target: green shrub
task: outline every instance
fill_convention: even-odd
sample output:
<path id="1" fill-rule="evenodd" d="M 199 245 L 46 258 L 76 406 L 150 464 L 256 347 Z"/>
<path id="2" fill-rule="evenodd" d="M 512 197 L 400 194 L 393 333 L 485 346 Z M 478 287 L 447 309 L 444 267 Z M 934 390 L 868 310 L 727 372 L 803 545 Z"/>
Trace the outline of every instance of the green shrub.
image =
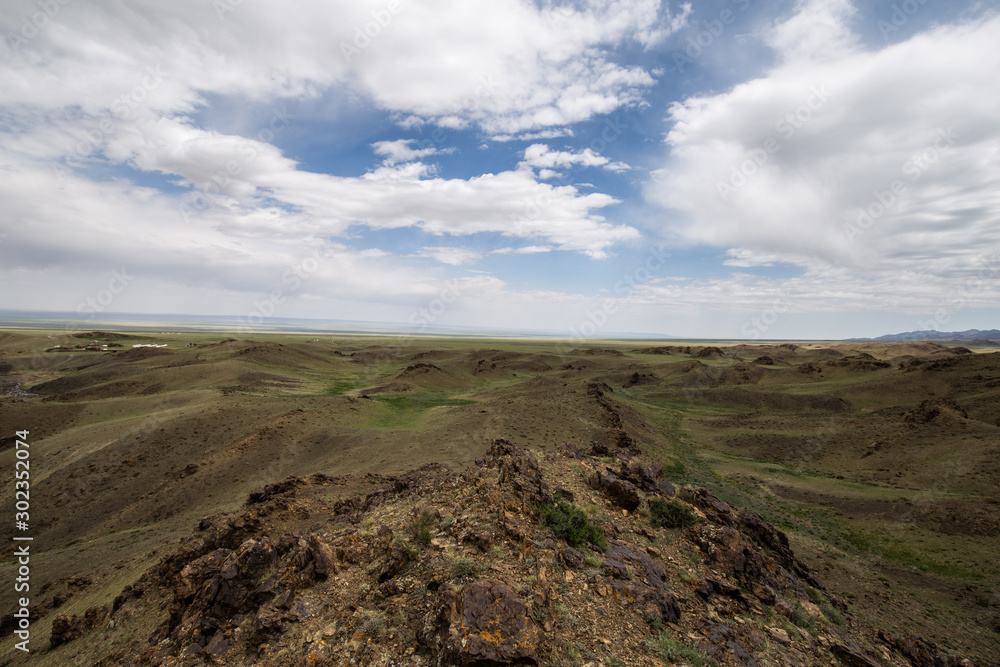
<path id="1" fill-rule="evenodd" d="M 819 604 L 820 609 L 829 620 L 837 625 L 843 625 L 846 621 L 845 616 L 831 604 L 827 602 Z"/>
<path id="2" fill-rule="evenodd" d="M 815 618 L 810 614 L 796 601 L 791 613 L 789 620 L 797 627 L 808 630 L 813 630 L 815 627 Z"/>
<path id="3" fill-rule="evenodd" d="M 435 523 L 435 515 L 427 511 L 422 511 L 413 521 L 410 526 L 410 531 L 413 541 L 423 545 L 429 545 L 432 537 L 430 527 Z"/>
<path id="4" fill-rule="evenodd" d="M 607 549 L 607 541 L 599 527 L 591 524 L 585 513 L 579 508 L 563 500 L 556 503 L 548 503 L 539 507 L 539 512 L 543 520 L 556 536 L 564 540 L 572 546 L 576 547 L 586 544 L 591 544 L 602 551 Z"/>
<path id="5" fill-rule="evenodd" d="M 656 498 L 649 501 L 651 520 L 654 525 L 670 528 L 677 528 L 690 526 L 697 522 L 697 517 L 689 507 L 675 500 L 667 500 Z"/>
<path id="6" fill-rule="evenodd" d="M 467 558 L 461 558 L 451 562 L 451 570 L 454 577 L 459 579 L 469 577 L 473 577 L 477 575 L 480 569 L 474 560 Z"/>
<path id="7" fill-rule="evenodd" d="M 396 541 L 400 548 L 410 561 L 419 559 L 420 554 L 418 550 L 410 544 L 400 541 Z"/>
<path id="8" fill-rule="evenodd" d="M 650 640 L 654 648 L 663 658 L 671 663 L 681 663 L 696 667 L 713 667 L 717 665 L 715 661 L 694 648 L 679 641 L 666 632 L 661 632 L 655 641 Z"/>

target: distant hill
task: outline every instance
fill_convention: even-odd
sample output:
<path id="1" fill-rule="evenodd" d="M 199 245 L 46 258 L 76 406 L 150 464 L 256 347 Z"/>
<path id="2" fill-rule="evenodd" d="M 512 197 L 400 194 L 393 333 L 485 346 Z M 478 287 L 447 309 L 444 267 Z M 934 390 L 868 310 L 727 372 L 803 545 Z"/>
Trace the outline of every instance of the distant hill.
<path id="1" fill-rule="evenodd" d="M 970 329 L 962 332 L 941 332 L 934 330 L 927 330 L 885 335 L 875 338 L 858 338 L 849 340 L 867 340 L 887 342 L 898 341 L 991 341 L 1000 342 L 1000 330 L 995 329 L 987 330 Z"/>

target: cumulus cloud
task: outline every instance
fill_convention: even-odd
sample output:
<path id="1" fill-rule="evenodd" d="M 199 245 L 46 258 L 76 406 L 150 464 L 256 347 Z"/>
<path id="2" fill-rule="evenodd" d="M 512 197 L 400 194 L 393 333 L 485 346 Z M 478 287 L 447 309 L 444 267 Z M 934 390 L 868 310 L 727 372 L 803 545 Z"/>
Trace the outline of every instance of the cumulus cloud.
<path id="1" fill-rule="evenodd" d="M 401 139 L 392 141 L 381 141 L 371 144 L 376 155 L 385 156 L 384 163 L 390 165 L 400 162 L 407 162 L 438 154 L 448 154 L 454 152 L 454 148 L 441 149 L 431 146 L 423 148 L 412 148 L 411 144 L 415 141 L 411 139 Z"/>
<path id="2" fill-rule="evenodd" d="M 936 302 L 955 281 L 972 274 L 983 255 L 1000 248 L 1000 173 L 997 169 L 1000 118 L 989 110 L 1000 107 L 1000 90 L 992 82 L 992 73 L 1000 69 L 1000 53 L 994 46 L 1000 34 L 1000 17 L 993 15 L 957 24 L 942 25 L 882 49 L 864 49 L 850 31 L 851 4 L 841 1 L 799 3 L 797 13 L 769 33 L 779 63 L 764 75 L 720 94 L 691 97 L 669 108 L 668 156 L 647 185 L 647 199 L 675 211 L 665 232 L 677 241 L 728 248 L 726 264 L 745 267 L 789 263 L 808 271 L 837 269 L 823 276 L 832 283 L 824 298 L 863 308 L 865 300 L 895 309 L 913 288 L 922 291 L 928 304 Z M 920 286 L 899 281 L 916 267 L 925 276 Z M 851 299 L 834 299 L 833 294 L 851 294 Z"/>
<path id="3" fill-rule="evenodd" d="M 435 246 L 425 247 L 420 249 L 418 256 L 430 258 L 440 263 L 455 266 L 462 266 L 476 263 L 482 257 L 482 253 L 469 248 L 461 247 Z"/>
<path id="4" fill-rule="evenodd" d="M 654 45 L 683 26 L 691 8 L 686 5 L 674 12 L 663 0 L 591 0 L 570 5 L 514 0 L 482 4 L 447 0 L 391 3 L 375 0 L 341 3 L 305 0 L 291 9 L 271 3 L 248 3 L 136 0 L 123 12 L 118 5 L 81 0 L 63 5 L 41 30 L 27 31 L 31 38 L 21 38 L 22 20 L 40 10 L 31 0 L 7 2 L 0 30 L 15 37 L 0 44 L 4 59 L 14 65 L 0 73 L 6 104 L 48 109 L 74 107 L 94 115 L 139 96 L 143 105 L 162 113 L 189 113 L 206 104 L 205 94 L 241 96 L 257 101 L 357 92 L 413 123 L 429 121 L 452 127 L 476 125 L 499 135 L 574 123 L 639 101 L 654 79 L 643 67 L 616 62 L 614 49 L 624 44 Z M 164 73 L 155 93 L 141 90 L 151 70 Z"/>
<path id="5" fill-rule="evenodd" d="M 576 165 L 587 167 L 600 167 L 608 171 L 621 172 L 630 169 L 629 165 L 621 162 L 616 162 L 595 152 L 590 147 L 578 152 L 553 150 L 544 144 L 532 144 L 523 151 L 524 158 L 519 164 L 519 168 L 538 168 L 540 177 L 544 179 L 559 175 L 551 169 L 555 167 L 568 167 Z"/>

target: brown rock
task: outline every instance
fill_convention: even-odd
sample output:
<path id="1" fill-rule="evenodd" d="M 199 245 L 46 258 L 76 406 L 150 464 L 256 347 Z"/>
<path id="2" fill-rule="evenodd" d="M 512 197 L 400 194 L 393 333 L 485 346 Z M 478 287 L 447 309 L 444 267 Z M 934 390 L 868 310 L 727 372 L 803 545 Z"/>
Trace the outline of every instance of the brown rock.
<path id="1" fill-rule="evenodd" d="M 860 647 L 856 648 L 851 648 L 840 643 L 831 645 L 831 651 L 836 658 L 844 665 L 848 667 L 880 667 L 880 663 L 868 657 L 861 652 Z"/>
<path id="2" fill-rule="evenodd" d="M 337 569 L 336 562 L 333 551 L 330 546 L 323 541 L 319 536 L 314 535 L 310 537 L 309 544 L 314 560 L 314 568 L 318 578 L 324 579 L 337 573 Z"/>
<path id="3" fill-rule="evenodd" d="M 593 487 L 600 490 L 617 505 L 629 511 L 635 511 L 641 503 L 636 487 L 631 483 L 611 475 L 596 471 L 590 482 Z"/>
<path id="4" fill-rule="evenodd" d="M 392 543 L 388 549 L 388 563 L 378 576 L 378 582 L 381 583 L 391 578 L 396 576 L 409 561 L 409 558 L 399 543 Z"/>
<path id="5" fill-rule="evenodd" d="M 585 557 L 581 552 L 571 547 L 567 546 L 560 549 L 560 558 L 567 568 L 576 569 L 582 569 L 585 565 Z"/>
<path id="6" fill-rule="evenodd" d="M 528 618 L 526 604 L 509 588 L 497 580 L 482 580 L 468 584 L 458 596 L 451 589 L 441 590 L 438 607 L 426 616 L 422 637 L 423 643 L 441 658 L 443 664 L 468 666 L 475 665 L 509 664 L 519 662 L 536 663 L 540 633 L 538 629 Z"/>
<path id="7" fill-rule="evenodd" d="M 84 617 L 76 615 L 57 615 L 53 621 L 52 625 L 50 643 L 53 648 L 77 638 L 85 633 L 87 629 Z"/>
<path id="8" fill-rule="evenodd" d="M 224 633 L 220 631 L 215 634 L 212 639 L 205 648 L 205 652 L 215 660 L 219 660 L 223 659 L 230 649 L 230 645 L 226 639 Z"/>

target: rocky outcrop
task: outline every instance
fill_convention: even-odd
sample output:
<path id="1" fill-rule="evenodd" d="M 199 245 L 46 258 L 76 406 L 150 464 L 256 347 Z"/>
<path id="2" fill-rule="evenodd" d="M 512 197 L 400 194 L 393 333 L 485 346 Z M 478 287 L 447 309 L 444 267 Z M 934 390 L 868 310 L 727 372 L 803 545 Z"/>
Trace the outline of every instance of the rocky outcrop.
<path id="1" fill-rule="evenodd" d="M 690 514 L 695 525 L 685 529 L 660 526 L 640 511 L 648 500 L 675 495 L 660 466 L 636 461 L 620 451 L 617 471 L 570 446 L 541 458 L 500 438 L 463 474 L 432 463 L 400 476 L 292 478 L 254 493 L 238 511 L 206 517 L 195 533 L 116 599 L 109 615 L 61 616 L 53 626 L 53 650 L 66 651 L 101 624 L 111 646 L 131 646 L 104 657 L 104 664 L 257 664 L 262 666 L 362 664 L 383 667 L 396 664 L 485 666 L 555 664 L 569 656 L 581 663 L 659 664 L 663 659 L 656 646 L 667 639 L 723 665 L 822 664 L 869 665 L 896 650 L 917 667 L 959 664 L 927 642 L 879 635 L 856 619 L 796 558 L 786 535 L 750 509 L 736 509 L 707 490 L 684 487 L 670 503 Z M 560 507 L 569 529 L 585 529 L 589 539 L 574 548 L 569 540 L 581 532 L 557 531 L 540 509 Z M 148 623 L 151 614 L 159 623 L 142 646 L 116 640 L 118 631 L 136 633 L 136 618 Z M 791 625 L 805 613 L 815 635 Z M 827 603 L 844 613 L 835 623 L 824 615 Z"/>
<path id="2" fill-rule="evenodd" d="M 636 487 L 630 482 L 619 479 L 613 475 L 596 471 L 590 481 L 591 486 L 598 489 L 618 506 L 629 511 L 635 511 L 641 503 Z"/>

